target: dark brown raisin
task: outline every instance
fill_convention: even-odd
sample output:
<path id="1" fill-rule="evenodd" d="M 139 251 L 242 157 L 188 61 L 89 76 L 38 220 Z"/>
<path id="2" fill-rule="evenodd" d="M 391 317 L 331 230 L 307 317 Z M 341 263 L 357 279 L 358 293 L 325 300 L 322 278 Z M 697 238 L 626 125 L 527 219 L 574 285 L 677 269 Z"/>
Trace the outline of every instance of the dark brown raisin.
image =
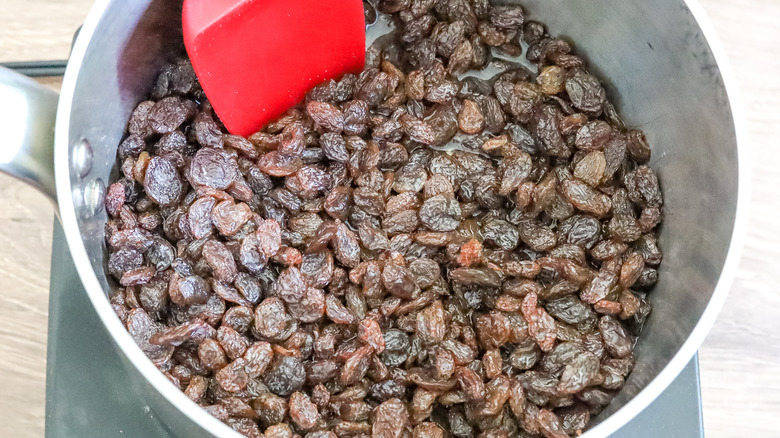
<path id="1" fill-rule="evenodd" d="M 305 370 L 300 360 L 294 357 L 284 355 L 275 357 L 265 374 L 264 381 L 272 393 L 284 397 L 288 396 L 302 387 L 305 380 Z"/>
<path id="2" fill-rule="evenodd" d="M 144 181 L 144 188 L 148 196 L 155 202 L 161 205 L 170 205 L 178 201 L 182 194 L 183 189 L 183 185 L 177 169 L 169 160 L 159 157 L 152 157 L 147 166 Z"/>
<path id="3" fill-rule="evenodd" d="M 327 130 L 335 132 L 341 132 L 344 127 L 344 115 L 338 107 L 328 102 L 322 102 L 312 101 L 307 104 L 306 108 L 307 112 L 313 121 Z"/>
<path id="4" fill-rule="evenodd" d="M 149 125 L 156 133 L 165 134 L 175 130 L 191 115 L 194 110 L 194 102 L 190 101 L 186 101 L 178 97 L 166 97 L 156 103 L 150 110 L 148 114 L 148 121 Z"/>
<path id="5" fill-rule="evenodd" d="M 289 155 L 285 155 L 277 151 L 272 151 L 260 157 L 257 164 L 258 168 L 268 175 L 280 177 L 281 176 L 287 176 L 296 172 L 302 165 L 302 160 L 298 157 Z"/>
<path id="6" fill-rule="evenodd" d="M 200 277 L 192 275 L 181 278 L 176 275 L 172 275 L 169 287 L 169 296 L 174 303 L 180 306 L 188 306 L 194 304 L 202 304 L 208 302 L 208 295 L 210 288 L 207 282 Z"/>
<path id="7" fill-rule="evenodd" d="M 204 147 L 199 150 L 193 158 L 190 165 L 189 174 L 190 181 L 195 185 L 202 185 L 219 190 L 223 190 L 229 187 L 238 177 L 239 171 L 236 161 L 221 149 L 209 148 Z"/>
<path id="8" fill-rule="evenodd" d="M 600 112 L 605 101 L 605 92 L 598 80 L 596 78 L 582 70 L 577 70 L 566 82 L 566 90 L 570 99 L 574 107 L 582 111 L 590 113 L 596 113 Z"/>
<path id="9" fill-rule="evenodd" d="M 516 29 L 522 26 L 524 21 L 524 16 L 523 9 L 519 6 L 494 6 L 490 13 L 490 20 L 493 25 L 497 27 L 509 29 Z"/>
<path id="10" fill-rule="evenodd" d="M 399 298 L 406 299 L 415 299 L 420 289 L 411 273 L 407 268 L 391 263 L 386 264 L 382 273 L 382 281 L 385 288 L 389 293 Z"/>

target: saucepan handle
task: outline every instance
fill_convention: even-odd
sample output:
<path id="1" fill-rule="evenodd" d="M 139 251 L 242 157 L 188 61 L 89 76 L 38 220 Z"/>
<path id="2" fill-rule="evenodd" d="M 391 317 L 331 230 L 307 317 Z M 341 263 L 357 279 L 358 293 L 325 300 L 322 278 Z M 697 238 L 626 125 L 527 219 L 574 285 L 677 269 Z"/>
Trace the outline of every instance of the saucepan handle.
<path id="1" fill-rule="evenodd" d="M 57 207 L 54 170 L 54 130 L 58 99 L 58 94 L 33 80 L 15 72 L 0 66 L 0 172 L 8 174 L 34 187 L 47 196 Z"/>

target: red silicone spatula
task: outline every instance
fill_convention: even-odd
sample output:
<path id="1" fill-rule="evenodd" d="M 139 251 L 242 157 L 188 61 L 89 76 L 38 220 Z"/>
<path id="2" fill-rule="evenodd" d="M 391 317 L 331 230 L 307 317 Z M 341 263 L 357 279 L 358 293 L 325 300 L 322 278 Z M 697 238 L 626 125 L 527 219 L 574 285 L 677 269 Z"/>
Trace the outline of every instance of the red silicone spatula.
<path id="1" fill-rule="evenodd" d="M 247 136 L 255 132 L 304 98 L 307 91 L 319 83 L 362 70 L 365 58 L 365 24 L 362 0 L 183 0 L 183 35 L 186 48 L 200 82 L 215 111 L 230 132 L 238 135 Z"/>

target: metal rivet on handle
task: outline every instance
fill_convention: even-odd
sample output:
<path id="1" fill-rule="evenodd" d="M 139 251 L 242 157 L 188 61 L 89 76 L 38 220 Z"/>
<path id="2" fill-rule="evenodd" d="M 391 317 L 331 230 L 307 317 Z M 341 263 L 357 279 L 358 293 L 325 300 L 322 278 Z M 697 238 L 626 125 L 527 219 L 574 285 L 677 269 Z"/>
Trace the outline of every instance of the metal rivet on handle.
<path id="1" fill-rule="evenodd" d="M 83 192 L 84 210 L 89 216 L 94 216 L 100 212 L 104 207 L 106 188 L 104 183 L 100 177 L 89 182 L 85 187 Z"/>
<path id="2" fill-rule="evenodd" d="M 82 139 L 73 146 L 71 153 L 71 163 L 72 169 L 79 178 L 83 178 L 87 176 L 91 169 L 93 161 L 93 152 L 90 144 L 86 139 Z"/>

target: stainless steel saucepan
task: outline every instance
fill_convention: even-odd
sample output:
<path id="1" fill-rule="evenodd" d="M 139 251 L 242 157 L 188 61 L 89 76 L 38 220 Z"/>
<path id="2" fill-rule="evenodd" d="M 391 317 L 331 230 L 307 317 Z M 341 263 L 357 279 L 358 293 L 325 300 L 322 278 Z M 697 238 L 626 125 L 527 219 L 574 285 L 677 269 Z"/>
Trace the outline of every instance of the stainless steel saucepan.
<path id="1" fill-rule="evenodd" d="M 531 16 L 548 24 L 551 32 L 570 38 L 601 79 L 628 125 L 643 128 L 653 148 L 652 166 L 658 171 L 664 193 L 666 218 L 659 242 L 666 255 L 657 286 L 649 296 L 654 309 L 635 350 L 638 364 L 620 393 L 584 436 L 589 438 L 606 437 L 629 421 L 659 395 L 691 359 L 720 311 L 734 276 L 746 220 L 749 175 L 743 121 L 734 100 L 733 84 L 722 52 L 700 6 L 694 0 L 640 1 L 591 0 L 585 1 L 521 0 Z M 79 275 L 95 309 L 114 340 L 134 385 L 142 387 L 149 406 L 175 437 L 238 437 L 237 433 L 204 412 L 163 376 L 138 348 L 110 307 L 107 295 L 110 290 L 103 233 L 107 217 L 103 207 L 104 194 L 130 111 L 146 96 L 163 61 L 178 47 L 180 2 L 171 0 L 99 0 L 94 6 L 75 44 L 59 98 L 34 82 L 0 69 L 0 169 L 31 182 L 55 201 Z"/>

